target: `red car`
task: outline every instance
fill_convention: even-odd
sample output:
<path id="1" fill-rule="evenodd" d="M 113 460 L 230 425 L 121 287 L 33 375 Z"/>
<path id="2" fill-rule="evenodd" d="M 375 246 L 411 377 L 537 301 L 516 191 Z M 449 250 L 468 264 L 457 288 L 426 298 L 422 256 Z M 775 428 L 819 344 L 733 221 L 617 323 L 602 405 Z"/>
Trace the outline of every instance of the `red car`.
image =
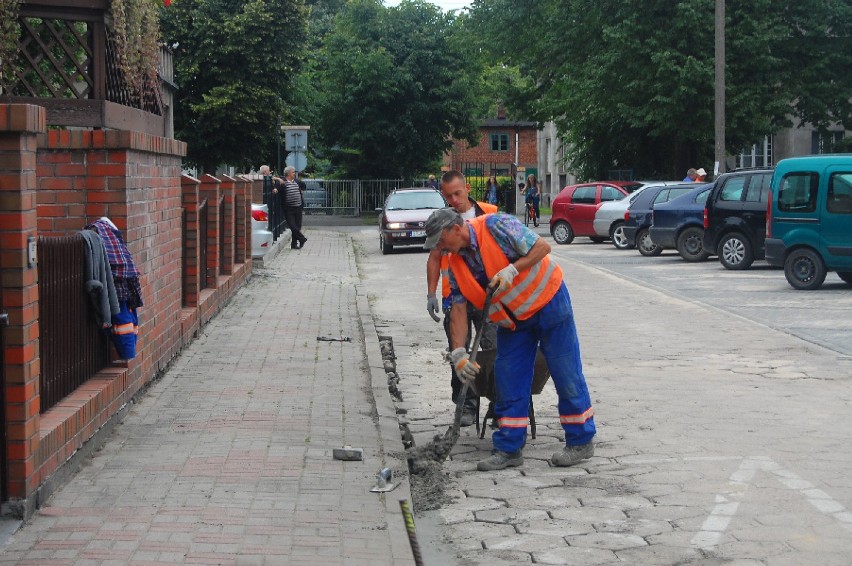
<path id="1" fill-rule="evenodd" d="M 593 182 L 568 186 L 563 189 L 552 202 L 552 216 L 550 222 L 550 232 L 555 241 L 559 244 L 570 244 L 576 236 L 583 236 L 590 237 L 592 241 L 598 243 L 606 240 L 595 233 L 593 225 L 596 211 L 603 202 L 621 200 L 632 190 L 641 185 L 641 183 L 609 182 Z"/>

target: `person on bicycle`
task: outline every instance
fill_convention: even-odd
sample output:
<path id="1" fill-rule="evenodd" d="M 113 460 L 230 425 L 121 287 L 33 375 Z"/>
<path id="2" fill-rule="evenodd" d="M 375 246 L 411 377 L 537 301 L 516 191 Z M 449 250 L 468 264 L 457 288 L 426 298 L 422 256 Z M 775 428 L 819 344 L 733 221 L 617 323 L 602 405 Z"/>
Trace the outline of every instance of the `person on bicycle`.
<path id="1" fill-rule="evenodd" d="M 526 184 L 521 191 L 525 196 L 525 204 L 532 204 L 534 213 L 533 220 L 535 227 L 538 227 L 540 214 L 540 191 L 535 174 L 530 174 L 527 178 Z"/>

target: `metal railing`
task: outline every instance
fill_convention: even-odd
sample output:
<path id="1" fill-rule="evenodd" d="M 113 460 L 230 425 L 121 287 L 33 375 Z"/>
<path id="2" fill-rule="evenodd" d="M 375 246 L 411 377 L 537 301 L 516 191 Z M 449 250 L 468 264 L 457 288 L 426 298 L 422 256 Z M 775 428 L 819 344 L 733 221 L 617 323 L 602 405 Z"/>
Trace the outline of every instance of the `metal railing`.
<path id="1" fill-rule="evenodd" d="M 109 337 L 97 326 L 90 301 L 86 293 L 84 280 L 85 244 L 81 235 L 77 234 L 72 236 L 52 237 L 41 237 L 38 242 L 39 314 L 41 371 L 40 380 L 40 411 L 44 412 L 51 408 L 110 363 Z"/>

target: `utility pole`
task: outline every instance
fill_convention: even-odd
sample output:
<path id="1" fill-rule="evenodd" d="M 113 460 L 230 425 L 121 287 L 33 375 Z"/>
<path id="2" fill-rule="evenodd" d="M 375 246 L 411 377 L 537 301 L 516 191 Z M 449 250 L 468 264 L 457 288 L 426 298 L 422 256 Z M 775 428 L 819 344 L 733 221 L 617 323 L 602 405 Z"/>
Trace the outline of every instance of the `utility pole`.
<path id="1" fill-rule="evenodd" d="M 725 99 L 726 90 L 725 73 L 726 64 L 725 55 L 725 0 L 715 0 L 715 95 L 714 99 L 715 113 L 715 159 L 714 176 L 725 172 L 725 160 L 726 156 L 725 133 L 726 125 L 725 110 L 726 106 Z"/>

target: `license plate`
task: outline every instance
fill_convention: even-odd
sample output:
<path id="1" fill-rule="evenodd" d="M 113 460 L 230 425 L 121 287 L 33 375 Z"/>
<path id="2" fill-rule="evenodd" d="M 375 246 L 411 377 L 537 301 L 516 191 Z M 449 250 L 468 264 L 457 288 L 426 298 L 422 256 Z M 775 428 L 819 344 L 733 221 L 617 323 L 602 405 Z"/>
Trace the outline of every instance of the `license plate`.
<path id="1" fill-rule="evenodd" d="M 411 237 L 413 238 L 426 237 L 426 233 L 425 230 L 423 231 L 411 231 L 410 236 Z"/>

